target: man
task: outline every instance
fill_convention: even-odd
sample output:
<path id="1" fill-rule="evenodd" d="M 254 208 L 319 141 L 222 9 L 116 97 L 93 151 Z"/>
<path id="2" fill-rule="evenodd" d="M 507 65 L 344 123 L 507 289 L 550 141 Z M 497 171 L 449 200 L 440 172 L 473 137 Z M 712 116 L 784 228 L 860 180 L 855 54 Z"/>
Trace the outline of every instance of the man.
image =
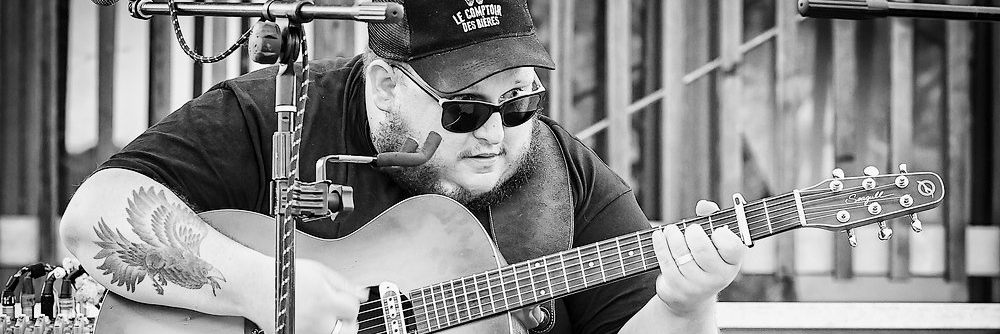
<path id="1" fill-rule="evenodd" d="M 538 115 L 545 95 L 534 69 L 555 67 L 536 37 L 525 0 L 408 0 L 403 3 L 407 19 L 397 24 L 370 24 L 370 53 L 356 58 L 314 63 L 302 144 L 303 178 L 312 174 L 311 162 L 327 154 L 371 155 L 400 149 L 407 137 L 420 142 L 434 131 L 443 137 L 432 159 L 420 167 L 383 170 L 364 165 L 334 165 L 328 170 L 334 183 L 354 186 L 358 209 L 331 222 L 299 226 L 303 232 L 326 238 L 346 236 L 390 206 L 415 194 L 434 193 L 449 196 L 472 210 L 511 263 L 649 228 L 631 190 L 591 151 L 552 120 Z M 196 216 L 195 212 L 227 208 L 269 212 L 270 138 L 275 129 L 273 79 L 275 71 L 271 69 L 242 76 L 216 86 L 155 125 L 104 164 L 78 190 L 65 213 L 61 230 L 65 243 L 94 277 L 119 295 L 142 302 L 192 309 L 211 314 L 243 316 L 269 331 L 274 327 L 273 300 L 273 260 L 216 232 Z M 700 227 L 683 233 L 673 226 L 653 235 L 654 249 L 662 274 L 652 272 L 562 298 L 545 311 L 534 309 L 522 318 L 526 327 L 551 332 L 640 332 L 715 333 L 715 295 L 736 276 L 746 249 L 732 232 L 722 227 L 709 238 Z M 335 271 L 313 261 L 298 260 L 296 285 L 310 287 L 310 298 L 296 298 L 297 333 L 345 333 L 357 331 L 358 303 L 367 297 L 363 289 Z M 524 221 L 495 219 L 520 213 Z"/>

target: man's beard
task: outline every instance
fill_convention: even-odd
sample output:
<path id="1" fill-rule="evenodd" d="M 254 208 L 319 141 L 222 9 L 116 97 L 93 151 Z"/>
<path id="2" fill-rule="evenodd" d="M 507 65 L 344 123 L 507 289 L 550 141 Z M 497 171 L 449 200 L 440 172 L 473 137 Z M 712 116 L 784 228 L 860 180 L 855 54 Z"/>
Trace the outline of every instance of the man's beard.
<path id="1" fill-rule="evenodd" d="M 386 173 L 405 189 L 414 194 L 438 194 L 450 197 L 473 211 L 481 211 L 500 203 L 511 196 L 517 189 L 529 180 L 535 171 L 538 146 L 536 142 L 537 134 L 543 124 L 537 123 L 533 125 L 529 147 L 513 164 L 514 172 L 506 179 L 501 179 L 491 190 L 477 195 L 462 186 L 446 187 L 441 182 L 443 166 L 429 162 L 415 167 L 400 167 L 383 169 Z M 413 137 L 415 133 L 403 120 L 399 114 L 398 106 L 394 106 L 392 111 L 387 112 L 387 117 L 383 124 L 373 132 L 373 144 L 379 153 L 400 150 L 407 138 L 412 138 L 419 143 L 423 141 Z M 537 122 L 534 118 L 529 122 Z"/>

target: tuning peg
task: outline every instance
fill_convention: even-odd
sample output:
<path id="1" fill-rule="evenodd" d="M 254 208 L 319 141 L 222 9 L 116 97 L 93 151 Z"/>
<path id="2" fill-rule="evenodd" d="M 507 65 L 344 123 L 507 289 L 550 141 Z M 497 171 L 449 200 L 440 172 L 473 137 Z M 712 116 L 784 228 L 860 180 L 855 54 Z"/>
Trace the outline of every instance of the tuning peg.
<path id="1" fill-rule="evenodd" d="M 831 173 L 834 178 L 844 178 L 845 176 L 845 175 L 844 171 L 840 168 L 834 168 Z"/>
<path id="2" fill-rule="evenodd" d="M 879 175 L 879 171 L 877 167 L 873 166 L 868 166 L 864 168 L 863 173 L 868 176 L 875 176 Z"/>
<path id="3" fill-rule="evenodd" d="M 907 166 L 907 164 L 900 164 L 899 167 L 899 173 L 902 174 L 908 173 Z"/>
<path id="4" fill-rule="evenodd" d="M 922 223 L 917 216 L 917 214 L 912 214 L 910 215 L 911 223 L 911 227 L 913 231 L 918 233 L 922 231 Z"/>
<path id="5" fill-rule="evenodd" d="M 854 229 L 847 229 L 846 232 L 848 237 L 848 241 L 851 247 L 857 247 L 858 245 L 858 240 L 855 234 Z"/>
<path id="6" fill-rule="evenodd" d="M 878 233 L 878 238 L 883 241 L 888 240 L 890 239 L 893 233 L 892 229 L 888 227 L 886 222 L 881 220 L 878 224 L 878 225 L 880 229 Z"/>

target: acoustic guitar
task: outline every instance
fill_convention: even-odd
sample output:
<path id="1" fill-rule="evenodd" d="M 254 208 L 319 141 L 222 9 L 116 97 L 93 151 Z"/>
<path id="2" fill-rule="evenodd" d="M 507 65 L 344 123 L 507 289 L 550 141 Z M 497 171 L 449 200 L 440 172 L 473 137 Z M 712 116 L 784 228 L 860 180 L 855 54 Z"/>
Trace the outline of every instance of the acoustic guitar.
<path id="1" fill-rule="evenodd" d="M 658 269 L 651 238 L 654 228 L 575 248 L 521 263 L 507 264 L 477 219 L 461 205 L 444 196 L 421 195 L 400 202 L 352 234 L 341 239 L 325 240 L 302 234 L 297 234 L 297 256 L 318 261 L 343 274 L 357 284 L 378 287 L 378 298 L 363 304 L 358 319 L 361 333 L 508 333 L 524 331 L 520 324 L 510 315 L 510 311 Z M 700 226 L 710 233 L 717 227 L 726 226 L 750 245 L 756 240 L 800 228 L 819 228 L 834 231 L 848 231 L 854 244 L 853 228 L 874 223 L 881 224 L 880 238 L 887 239 L 892 235 L 884 220 L 909 215 L 916 232 L 921 228 L 915 213 L 937 207 L 944 197 L 943 183 L 937 174 L 925 172 L 846 177 L 841 174 L 806 188 L 748 203 L 738 194 L 734 195 L 734 206 L 705 217 L 691 218 L 675 223 L 680 229 Z M 110 293 L 105 297 L 96 325 L 95 333 L 202 333 L 225 334 L 252 333 L 257 327 L 245 318 L 215 316 L 187 310 L 139 303 Z M 273 255 L 274 235 L 273 218 L 243 211 L 223 210 L 201 213 L 201 217 L 222 233 L 262 253 Z M 308 288 L 300 287 L 299 292 L 308 295 Z"/>

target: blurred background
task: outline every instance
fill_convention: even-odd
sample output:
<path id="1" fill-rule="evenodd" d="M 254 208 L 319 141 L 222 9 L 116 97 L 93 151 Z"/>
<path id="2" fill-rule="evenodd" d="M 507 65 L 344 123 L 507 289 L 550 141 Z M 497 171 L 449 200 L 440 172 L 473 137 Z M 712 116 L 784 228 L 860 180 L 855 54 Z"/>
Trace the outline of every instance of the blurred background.
<path id="1" fill-rule="evenodd" d="M 793 0 L 584 0 L 528 0 L 540 38 L 547 46 L 559 69 L 540 73 L 550 94 L 548 113 L 587 143 L 636 190 L 642 208 L 653 223 L 676 221 L 694 215 L 694 202 L 705 197 L 726 205 L 735 191 L 752 200 L 817 184 L 839 166 L 851 177 L 870 165 L 891 174 L 904 162 L 911 172 L 932 171 L 942 175 L 949 192 L 942 207 L 920 214 L 924 232 L 913 234 L 906 219 L 889 222 L 896 232 L 887 243 L 876 239 L 877 227 L 858 228 L 859 247 L 851 249 L 844 234 L 805 228 L 756 242 L 738 280 L 719 297 L 731 302 L 843 302 L 1000 303 L 1000 56 L 999 24 L 893 18 L 858 21 L 802 18 Z M 4 0 L 0 2 L 0 39 L 6 47 L 0 66 L 0 279 L 26 264 L 41 261 L 59 263 L 67 255 L 57 236 L 59 216 L 77 186 L 105 159 L 159 119 L 219 81 L 263 67 L 249 61 L 245 48 L 218 64 L 195 64 L 179 49 L 169 19 L 136 20 L 127 15 L 126 1 L 104 8 L 83 0 Z M 367 32 L 361 23 L 317 20 L 306 28 L 312 58 L 351 56 L 362 52 Z M 215 54 L 230 46 L 252 21 L 248 19 L 209 19 L 180 18 L 188 43 L 205 54 Z M 922 2 L 1000 6 L 1000 1 L 951 0 Z M 353 4 L 347 0 L 316 0 L 316 4 Z M 972 316 L 1000 314 L 992 308 L 973 312 Z M 946 315 L 959 309 L 936 308 L 929 312 Z"/>

